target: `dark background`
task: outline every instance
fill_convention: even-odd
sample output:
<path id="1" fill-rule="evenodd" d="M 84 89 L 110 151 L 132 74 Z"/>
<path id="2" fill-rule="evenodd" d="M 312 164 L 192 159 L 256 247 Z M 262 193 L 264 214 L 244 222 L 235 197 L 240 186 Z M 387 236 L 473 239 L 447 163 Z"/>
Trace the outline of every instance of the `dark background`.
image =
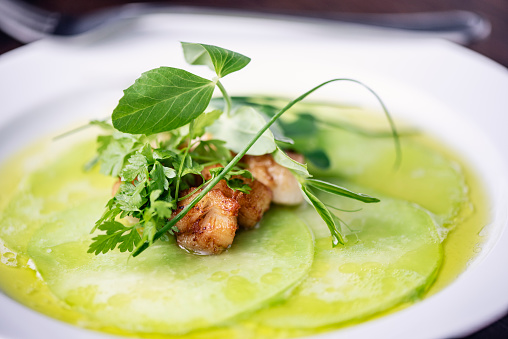
<path id="1" fill-rule="evenodd" d="M 328 14 L 332 12 L 359 12 L 382 13 L 423 12 L 459 9 L 473 11 L 483 15 L 492 22 L 492 34 L 486 39 L 468 46 L 472 49 L 508 67 L 508 0 L 360 0 L 202 0 L 170 1 L 152 0 L 152 2 L 164 2 L 176 5 L 236 9 L 251 11 L 266 11 L 264 12 L 290 14 L 295 12 L 306 13 L 310 15 Z M 67 14 L 78 14 L 90 12 L 95 10 L 128 2 L 127 0 L 25 0 L 44 9 L 63 12 Z M 22 45 L 0 32 L 0 54 Z M 138 2 L 145 2 L 142 0 L 132 0 Z"/>
<path id="2" fill-rule="evenodd" d="M 280 14 L 305 13 L 312 16 L 316 16 L 328 14 L 335 12 L 348 12 L 359 13 L 363 12 L 380 13 L 429 12 L 447 10 L 467 10 L 476 12 L 489 19 L 492 25 L 492 31 L 489 37 L 483 40 L 466 46 L 490 58 L 508 68 L 508 0 L 369 0 L 213 0 L 164 1 L 156 0 L 151 2 L 164 2 L 177 5 L 234 9 L 249 11 L 260 11 Z M 77 15 L 103 8 L 129 2 L 125 0 L 25 0 L 47 10 L 58 11 L 66 14 Z M 467 339 L 495 339 L 508 338 L 508 315 L 499 321 L 467 337 Z M 0 32 L 0 54 L 4 53 L 23 45 Z M 144 2 L 139 0 L 135 2 Z"/>

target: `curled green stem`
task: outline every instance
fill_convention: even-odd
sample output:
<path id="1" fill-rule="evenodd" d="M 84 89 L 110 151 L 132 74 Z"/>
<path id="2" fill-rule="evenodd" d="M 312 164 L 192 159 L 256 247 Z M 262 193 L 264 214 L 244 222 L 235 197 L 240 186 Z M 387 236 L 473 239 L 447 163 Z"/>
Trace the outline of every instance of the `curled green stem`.
<path id="1" fill-rule="evenodd" d="M 217 85 L 221 92 L 225 101 L 225 112 L 228 117 L 230 116 L 231 109 L 232 105 L 232 101 L 231 98 L 224 87 L 220 81 L 217 81 Z"/>

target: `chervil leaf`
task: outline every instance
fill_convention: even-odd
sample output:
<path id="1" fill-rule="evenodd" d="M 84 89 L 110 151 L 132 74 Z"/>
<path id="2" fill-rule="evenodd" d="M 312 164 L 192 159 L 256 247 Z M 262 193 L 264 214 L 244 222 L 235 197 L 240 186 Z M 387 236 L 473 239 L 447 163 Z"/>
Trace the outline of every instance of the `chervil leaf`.
<path id="1" fill-rule="evenodd" d="M 208 107 L 216 83 L 180 69 L 168 67 L 161 67 L 144 73 L 136 80 L 134 84 L 124 91 L 124 95 L 113 112 L 112 119 L 114 127 L 123 132 L 135 134 L 144 134 L 148 135 L 172 130 L 185 125 L 200 115 Z"/>
<path id="2" fill-rule="evenodd" d="M 243 68 L 249 63 L 251 59 L 239 53 L 215 46 L 203 44 L 181 42 L 185 58 L 188 63 L 192 65 L 206 65 L 216 72 L 219 78 L 221 78 L 227 75 Z"/>

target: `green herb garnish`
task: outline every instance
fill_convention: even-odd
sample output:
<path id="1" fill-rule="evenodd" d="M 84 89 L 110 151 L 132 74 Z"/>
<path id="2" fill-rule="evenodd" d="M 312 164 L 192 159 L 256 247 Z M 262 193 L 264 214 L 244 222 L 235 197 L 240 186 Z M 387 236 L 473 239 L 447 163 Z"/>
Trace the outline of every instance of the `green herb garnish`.
<path id="1" fill-rule="evenodd" d="M 252 106 L 233 107 L 232 100 L 220 82 L 221 78 L 245 67 L 251 61 L 248 57 L 226 49 L 204 44 L 182 43 L 185 59 L 190 65 L 207 65 L 217 76 L 211 81 L 178 68 L 162 67 L 145 72 L 124 93 L 112 115 L 112 123 L 116 131 L 109 135 L 98 137 L 98 156 L 90 164 L 100 163 L 102 173 L 120 178 L 118 193 L 107 203 L 105 213 L 97 222 L 92 232 L 98 229 L 106 232 L 93 238 L 88 253 L 105 253 L 118 247 L 121 252 L 128 251 L 135 257 L 168 232 L 172 234 L 178 231 L 174 225 L 191 209 L 221 180 L 225 179 L 230 188 L 247 193 L 251 189 L 235 176 L 252 177 L 248 171 L 237 165 L 244 155 L 272 154 L 277 163 L 289 169 L 297 178 L 304 196 L 328 225 L 332 236 L 333 245 L 344 244 L 345 238 L 341 232 L 340 219 L 330 212 L 329 208 L 318 199 L 312 190 L 316 189 L 368 203 L 377 202 L 378 199 L 312 178 L 305 165 L 291 159 L 277 143 L 291 144 L 292 140 L 283 135 L 282 129 L 276 126 L 277 120 L 291 107 L 325 85 L 340 81 L 350 81 L 362 85 L 378 99 L 389 121 L 397 152 L 397 159 L 401 159 L 398 135 L 393 122 L 380 98 L 370 88 L 355 80 L 339 78 L 330 80 L 318 85 L 289 103 L 282 109 L 270 116 Z M 198 191 L 190 192 L 184 197 L 180 197 L 181 190 L 197 186 L 203 190 L 176 215 L 177 202 Z M 224 114 L 221 109 L 204 113 L 210 103 L 215 87 L 219 87 L 224 99 Z M 205 181 L 200 172 L 208 165 L 220 165 L 221 167 L 210 170 L 211 178 Z M 130 226 L 122 225 L 117 218 L 134 217 L 136 221 Z M 201 139 L 206 131 L 212 132 L 214 140 Z M 109 129 L 108 125 L 96 123 L 93 124 Z M 196 176 L 201 176 L 203 180 L 196 184 Z M 237 153 L 233 158 L 231 152 Z"/>

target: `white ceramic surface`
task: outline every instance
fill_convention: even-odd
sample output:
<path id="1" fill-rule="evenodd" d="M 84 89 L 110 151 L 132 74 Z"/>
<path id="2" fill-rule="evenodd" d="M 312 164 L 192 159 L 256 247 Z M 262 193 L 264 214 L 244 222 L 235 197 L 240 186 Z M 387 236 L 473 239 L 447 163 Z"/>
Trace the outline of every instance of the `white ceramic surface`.
<path id="1" fill-rule="evenodd" d="M 400 312 L 338 331 L 317 336 L 321 338 L 445 338 L 467 334 L 501 317 L 508 309 L 508 234 L 505 230 L 508 218 L 508 186 L 506 162 L 508 158 L 508 137 L 505 131 L 508 121 L 508 71 L 503 67 L 467 49 L 445 42 L 348 25 L 203 15 L 163 14 L 149 17 L 76 38 L 40 41 L 0 56 L 0 160 L 42 136 L 54 133 L 71 124 L 108 116 L 124 90 L 143 71 L 163 65 L 182 67 L 210 78 L 211 74 L 207 69 L 185 66 L 178 41 L 190 41 L 214 44 L 243 53 L 253 59 L 246 69 L 225 78 L 223 84 L 234 94 L 267 94 L 296 96 L 322 81 L 338 77 L 348 77 L 360 80 L 376 90 L 396 117 L 407 119 L 428 130 L 463 155 L 482 178 L 491 201 L 491 222 L 486 231 L 487 239 L 480 254 L 466 271 L 452 284 L 439 293 Z M 112 337 L 107 335 L 77 328 L 31 311 L 0 293 L 0 338 L 72 338 L 95 339 Z M 337 84 L 329 87 L 313 97 L 376 107 L 376 102 L 366 91 L 355 85 Z"/>

